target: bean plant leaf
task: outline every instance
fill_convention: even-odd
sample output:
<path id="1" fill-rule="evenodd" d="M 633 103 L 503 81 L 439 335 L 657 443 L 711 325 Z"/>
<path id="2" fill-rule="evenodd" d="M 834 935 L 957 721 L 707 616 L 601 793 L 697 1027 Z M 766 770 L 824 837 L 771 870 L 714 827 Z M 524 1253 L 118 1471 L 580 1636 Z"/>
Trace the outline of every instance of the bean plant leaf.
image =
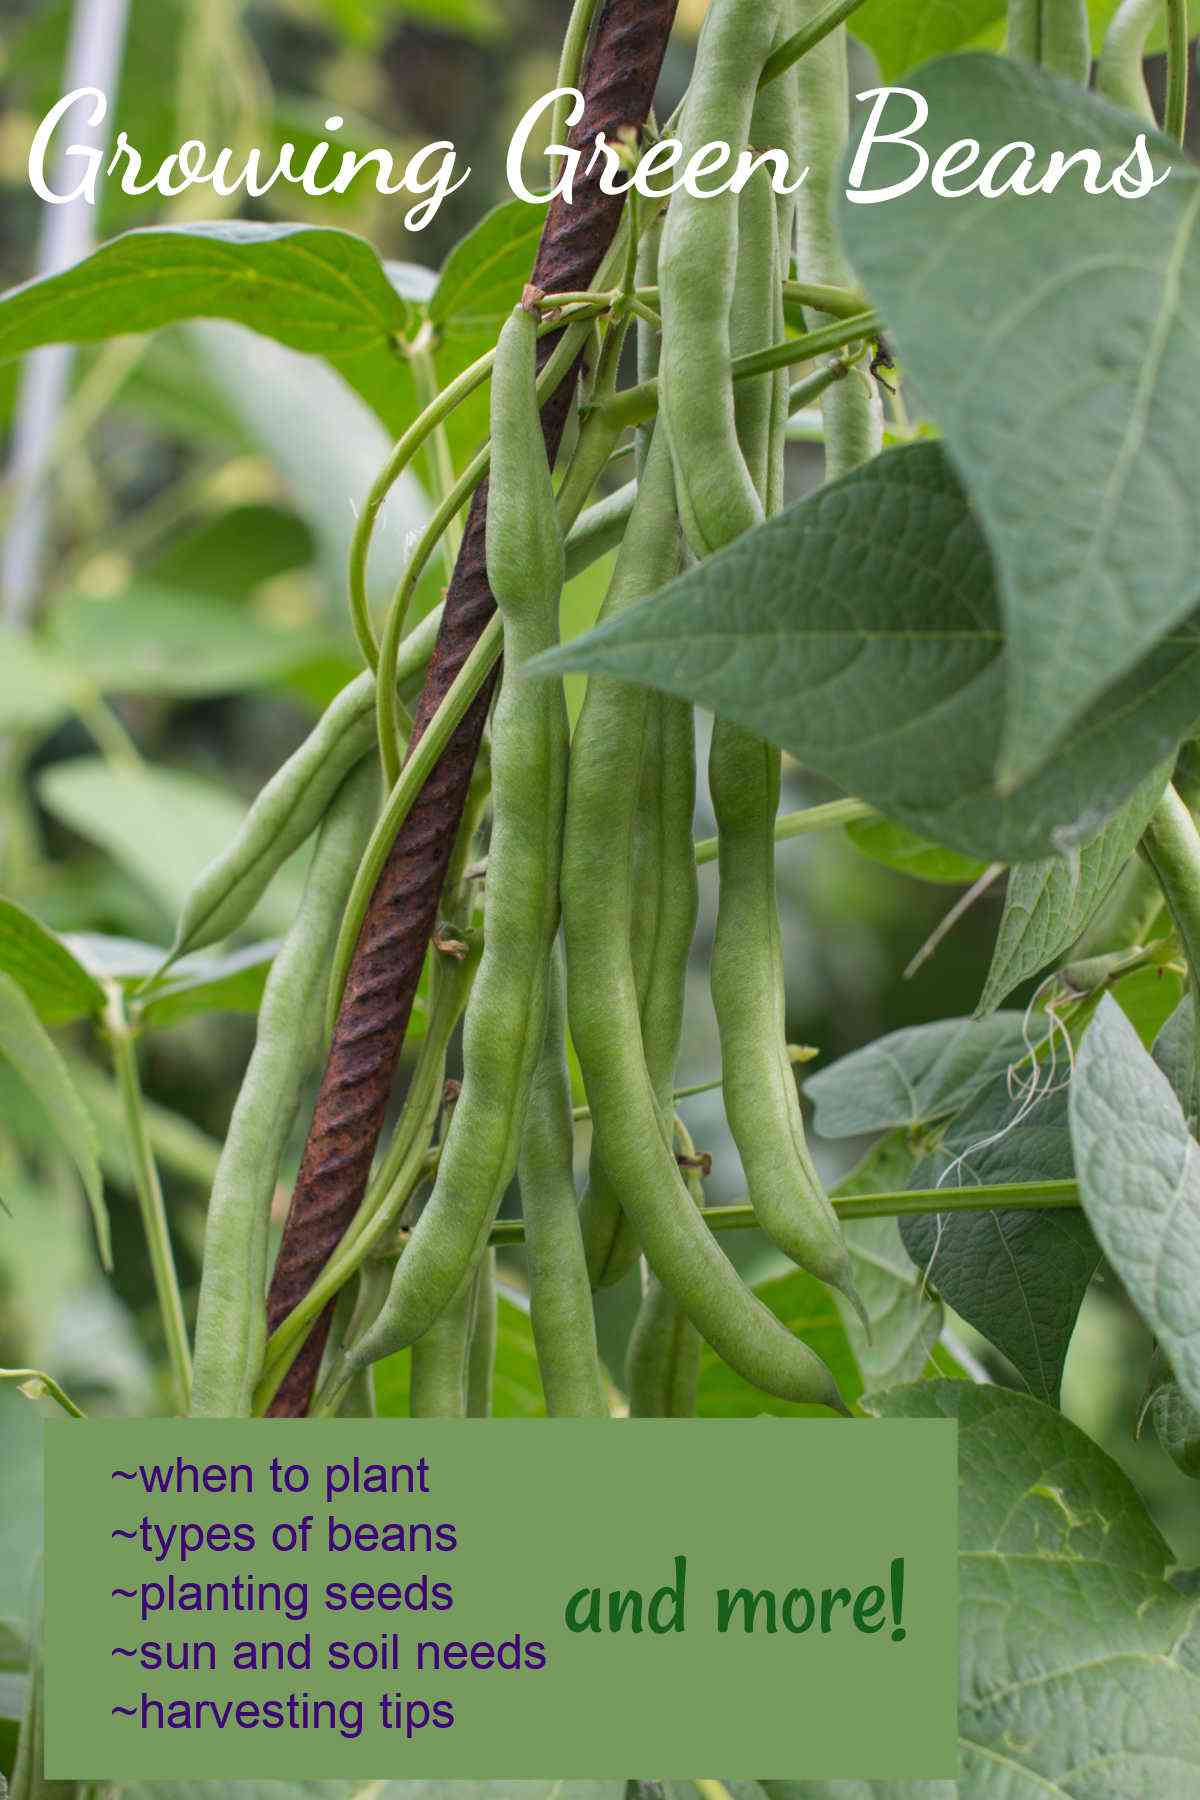
<path id="1" fill-rule="evenodd" d="M 1020 865 L 1011 871 L 995 951 L 977 1011 L 988 1014 L 1028 977 L 1051 965 L 1078 940 L 1103 903 L 1130 857 L 1169 778 L 1169 766 L 1164 765 L 1153 772 L 1100 832 L 1078 852 Z"/>
<path id="2" fill-rule="evenodd" d="M 15 902 L 0 897 L 0 972 L 17 982 L 43 1023 L 57 1025 L 100 1014 L 106 1001 L 102 988 L 63 940 Z"/>
<path id="3" fill-rule="evenodd" d="M 1172 1089 L 1114 1000 L 1104 997 L 1081 1044 L 1070 1092 L 1070 1120 L 1082 1205 L 1111 1264 L 1171 1366 L 1190 1405 L 1200 1408 L 1200 1151 Z"/>
<path id="4" fill-rule="evenodd" d="M 967 497 L 940 444 L 922 443 L 893 450 L 782 513 L 619 617 L 529 665 L 530 673 L 600 672 L 676 694 L 742 724 L 925 837 L 988 861 L 1026 862 L 1089 840 L 1200 718 L 1200 614 L 1177 626 L 1135 672 L 1086 715 L 1058 756 L 1012 796 L 998 796 L 993 779 L 1005 714 L 1006 660 L 991 557 Z"/>
<path id="5" fill-rule="evenodd" d="M 1171 1380 L 1163 1383 L 1154 1393 L 1150 1411 L 1155 1433 L 1161 1446 L 1182 1473 L 1190 1478 L 1200 1480 L 1200 1409 L 1190 1403 L 1177 1382 Z"/>
<path id="6" fill-rule="evenodd" d="M 0 728 L 7 733 L 46 732 L 57 726 L 70 712 L 77 697 L 79 684 L 72 671 L 60 663 L 28 634 L 10 627 L 0 627 Z"/>
<path id="7" fill-rule="evenodd" d="M 150 332 L 184 319 L 219 318 L 242 324 L 293 349 L 324 357 L 376 411 L 386 407 L 386 394 L 405 367 L 395 340 L 412 332 L 418 316 L 390 282 L 372 245 L 352 234 L 326 227 L 227 220 L 219 223 L 148 227 L 127 232 L 61 273 L 26 283 L 0 298 L 0 361 L 51 342 L 91 342 L 124 334 Z"/>
<path id="8" fill-rule="evenodd" d="M 1036 1796 L 1072 1796 L 1074 1800 L 1174 1800 L 1200 1785 L 1200 1593 L 1189 1597 L 1171 1585 L 1171 1552 L 1124 1472 L 1076 1426 L 1049 1407 L 1013 1391 L 958 1382 L 927 1382 L 868 1397 L 866 1408 L 880 1417 L 954 1417 L 959 1424 L 960 1754 L 958 1793 L 966 1800 L 1032 1800 Z M 883 1784 L 885 1796 L 924 1793 L 926 1784 Z"/>
<path id="9" fill-rule="evenodd" d="M 497 1343 L 493 1390 L 493 1416 L 530 1418 L 547 1416 L 528 1309 L 501 1289 L 497 1298 Z M 374 1365 L 376 1410 L 379 1417 L 408 1417 L 410 1354 L 405 1350 Z"/>
<path id="10" fill-rule="evenodd" d="M 223 955 L 193 955 L 172 964 L 168 977 L 148 991 L 138 1008 L 140 1021 L 149 1029 L 161 1029 L 198 1014 L 217 1012 L 257 1013 L 278 944 L 276 940 Z M 156 952 L 155 967 L 161 965 L 162 951 Z"/>
<path id="11" fill-rule="evenodd" d="M 899 872 L 927 882 L 951 885 L 962 885 L 976 881 L 985 872 L 986 863 L 933 843 L 903 826 L 882 818 L 870 818 L 852 822 L 845 827 L 846 834 L 856 849 L 865 856 Z"/>
<path id="12" fill-rule="evenodd" d="M 846 1220 L 844 1231 L 852 1262 L 855 1286 L 871 1324 L 869 1337 L 855 1309 L 839 1293 L 834 1295 L 864 1385 L 871 1389 L 921 1379 L 944 1325 L 943 1308 L 908 1255 L 895 1218 Z M 905 1189 L 919 1155 L 907 1133 L 896 1131 L 883 1138 L 832 1191 L 839 1198 Z"/>
<path id="13" fill-rule="evenodd" d="M 904 0 L 869 0 L 851 16 L 848 29 L 874 52 L 885 81 L 889 82 L 927 59 L 972 45 L 999 46 L 1003 41 L 1007 7 L 1005 0 Z M 1093 49 L 1097 50 L 1120 0 L 1088 0 Z M 1165 41 L 1160 23 L 1148 40 L 1148 50 L 1161 50 Z"/>
<path id="14" fill-rule="evenodd" d="M 113 768 L 99 758 L 83 757 L 54 764 L 40 775 L 37 792 L 50 812 L 82 836 L 101 845 L 159 901 L 169 921 L 175 919 L 201 870 L 226 848 L 240 826 L 245 809 L 233 796 L 211 783 L 179 771 L 155 767 Z M 279 873 L 247 923 L 277 935 L 286 930 L 298 907 L 301 888 L 299 873 L 289 865 Z"/>
<path id="15" fill-rule="evenodd" d="M 755 1286 L 756 1295 L 788 1328 L 814 1349 L 830 1370 L 846 1402 L 852 1406 L 863 1391 L 864 1382 L 832 1291 L 816 1278 L 798 1269 Z M 825 1407 L 796 1404 L 777 1398 L 748 1383 L 704 1344 L 702 1348 L 697 1410 L 701 1417 L 752 1417 L 764 1415 L 798 1418 L 827 1418 Z"/>
<path id="16" fill-rule="evenodd" d="M 884 80 L 890 81 L 928 59 L 967 46 L 1005 13 L 1005 0 L 935 0 L 868 0 L 856 10 L 849 23 L 850 32 L 874 52 Z"/>
<path id="17" fill-rule="evenodd" d="M 311 531 L 297 513 L 269 504 L 249 503 L 233 506 L 176 535 L 154 553 L 141 568 L 146 579 L 160 591 L 185 589 L 203 596 L 219 595 L 228 600 L 246 600 L 259 584 L 310 564 L 316 549 Z"/>
<path id="18" fill-rule="evenodd" d="M 1087 192 L 1077 169 L 1051 194 L 966 195 L 951 205 L 927 181 L 881 206 L 842 203 L 841 227 L 854 268 L 884 316 L 930 414 L 942 430 L 996 555 L 1009 649 L 1009 695 L 998 773 L 1012 787 L 1044 768 L 1089 707 L 1200 604 L 1200 526 L 1191 497 L 1193 472 L 1200 458 L 1200 421 L 1187 398 L 1200 376 L 1200 342 L 1192 325 L 1200 300 L 1200 174 L 1165 137 L 1149 132 L 1149 152 L 1165 183 L 1132 204 L 1118 194 Z M 935 61 L 911 79 L 931 109 L 921 142 L 933 157 L 967 137 L 980 142 L 981 162 L 1021 139 L 1034 145 L 1039 172 L 1055 148 L 1093 146 L 1108 174 L 1131 155 L 1135 133 L 1128 116 L 1068 81 L 1026 65 L 983 54 Z M 868 181 L 875 190 L 904 181 L 913 173 L 912 144 L 881 144 L 871 154 Z M 911 102 L 899 100 L 897 124 L 911 122 Z M 1009 152 L 1002 173 L 1011 175 L 1017 159 Z"/>
<path id="19" fill-rule="evenodd" d="M 1007 1357 L 1032 1395 L 1057 1405 L 1065 1361 L 1083 1297 L 1102 1260 L 1094 1236 L 1080 1211 L 999 1207 L 983 1211 L 958 1211 L 909 1217 L 901 1221 L 901 1235 L 910 1255 L 942 1297 Z M 916 1167 L 910 1185 L 916 1189 L 1071 1179 L 1073 1168 L 1065 1091 L 1047 1091 L 1031 1105 L 1010 1095 L 1007 1080 L 996 1079 L 951 1123 L 937 1152 Z"/>
<path id="20" fill-rule="evenodd" d="M 1195 1036 L 1193 1002 L 1191 994 L 1185 994 L 1153 1041 L 1152 1051 L 1153 1059 L 1169 1083 L 1180 1105 L 1186 1110 L 1194 1090 Z"/>
<path id="21" fill-rule="evenodd" d="M 60 657 L 87 676 L 98 688 L 111 692 L 190 697 L 241 691 L 276 681 L 329 647 L 329 640 L 318 633 L 268 624 L 243 605 L 217 596 L 163 589 L 146 582 L 105 600 L 75 595 L 58 602 L 49 619 L 49 636 Z"/>
<path id="22" fill-rule="evenodd" d="M 112 1267 L 111 1235 L 99 1164 L 96 1137 L 91 1118 L 74 1088 L 66 1065 L 22 987 L 8 973 L 0 973 L 0 1055 L 12 1066 L 51 1119 L 56 1136 L 69 1155 L 79 1175 L 91 1209 L 101 1258 L 106 1269 Z"/>
<path id="23" fill-rule="evenodd" d="M 900 1030 L 851 1053 L 805 1080 L 802 1090 L 815 1107 L 815 1128 L 820 1135 L 835 1139 L 902 1127 L 910 1129 L 957 1112 L 979 1089 L 1026 1055 L 1027 1047 L 1023 1015 L 1012 1011 L 981 1020 L 958 1018 Z"/>

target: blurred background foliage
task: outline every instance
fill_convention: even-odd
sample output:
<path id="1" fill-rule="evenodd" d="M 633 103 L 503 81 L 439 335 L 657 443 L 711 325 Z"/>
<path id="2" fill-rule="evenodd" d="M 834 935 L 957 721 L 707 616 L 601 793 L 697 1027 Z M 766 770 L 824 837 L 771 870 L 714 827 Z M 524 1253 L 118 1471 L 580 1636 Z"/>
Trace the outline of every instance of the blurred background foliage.
<path id="1" fill-rule="evenodd" d="M 0 671 L 0 890 L 60 933 L 100 933 L 163 946 L 192 877 L 229 836 L 249 799 L 303 737 L 322 705 L 357 669 L 345 616 L 342 565 L 356 505 L 388 447 L 382 425 L 327 368 L 231 325 L 196 325 L 88 348 L 73 358 L 69 397 L 37 487 L 48 504 L 46 556 L 34 599 L 40 634 L 86 674 L 58 712 L 33 718 L 18 661 Z M 367 236 L 388 259 L 432 271 L 505 193 L 504 156 L 515 121 L 553 82 L 568 0 L 133 0 L 116 116 L 151 166 L 190 136 L 215 144 L 311 147 L 334 112 L 346 120 L 339 144 L 406 151 L 448 137 L 474 173 L 423 234 L 405 234 L 402 207 L 359 181 L 348 195 L 316 201 L 282 185 L 243 216 L 331 225 Z M 160 1349 L 150 1275 L 104 1062 L 82 1027 L 58 1037 L 97 1124 L 114 1225 L 115 1275 L 101 1277 L 78 1181 L 18 1083 L 0 1073 L 0 1364 L 48 1367 L 89 1411 L 161 1410 Z M 867 856 L 840 831 L 787 844 L 778 858 L 793 1042 L 815 1046 L 823 1063 L 900 1026 L 972 1012 L 986 972 L 1003 886 L 994 883 L 911 978 L 902 973 L 966 886 L 922 881 Z M 251 1043 L 258 988 L 252 976 L 229 995 L 234 1007 L 185 1018 L 145 1039 L 142 1064 L 186 1293 L 195 1300 L 207 1184 Z M 1194 1494 L 1153 1443 L 1132 1437 L 1151 1346 L 1114 1284 L 1099 1280 L 1080 1319 L 1067 1372 L 1064 1407 L 1133 1473 L 1182 1560 L 1200 1558 Z M 26 182 L 26 156 L 35 124 L 62 91 L 71 0 L 0 0 L 0 286 L 34 274 L 44 210 Z M 0 1390 L 0 1614 L 20 1612 L 36 1532 L 36 1406 L 11 1389 Z M 705 1081 L 719 1066 L 705 975 L 716 885 L 714 867 L 702 872 L 703 911 L 695 950 L 681 1081 Z M 212 217 L 212 195 L 132 201 L 108 185 L 96 221 L 100 238 L 137 225 Z M 739 1167 L 714 1095 L 686 1104 L 693 1138 L 714 1156 L 711 1202 L 740 1195 Z M 372 566 L 385 589 L 427 504 L 417 479 L 396 491 Z M 684 0 L 660 95 L 664 115 L 682 93 L 704 0 Z M 506 1411 L 538 1404 L 516 1307 L 498 1398 Z M 295 904 L 297 869 L 273 883 L 254 921 L 258 938 L 277 936 Z M 577 631 L 595 616 L 607 570 L 599 564 L 569 590 L 564 624 Z M 604 1347 L 615 1370 L 636 1297 L 628 1287 L 604 1299 Z M 1178 995 L 1145 983 L 1125 995 L 1148 1041 Z M 11 432 L 20 365 L 0 362 L 0 432 Z M 817 454 L 797 443 L 790 479 L 797 495 L 816 480 Z M 829 797 L 793 768 L 784 799 L 790 809 Z M 746 1235 L 735 1252 L 752 1276 L 769 1268 L 765 1247 Z M 963 1333 L 994 1379 L 1016 1380 L 992 1349 Z M 28 499 L 0 483 L 0 521 L 9 529 Z M 850 1146 L 817 1145 L 826 1175 L 842 1174 Z M 403 1372 L 391 1369 L 379 1383 L 385 1405 L 400 1404 Z M 444 573 L 439 564 L 421 586 L 420 606 L 433 605 Z M 869 53 L 856 46 L 856 74 L 873 74 Z M 517 1255 L 506 1266 L 515 1292 L 522 1279 Z M 698 836 L 713 828 L 702 796 Z"/>

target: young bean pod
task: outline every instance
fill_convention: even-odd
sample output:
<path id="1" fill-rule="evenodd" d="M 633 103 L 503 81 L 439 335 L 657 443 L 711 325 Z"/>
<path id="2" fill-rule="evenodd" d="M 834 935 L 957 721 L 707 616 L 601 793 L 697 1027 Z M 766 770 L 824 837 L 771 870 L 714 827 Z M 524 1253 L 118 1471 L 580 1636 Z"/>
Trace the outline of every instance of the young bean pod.
<path id="1" fill-rule="evenodd" d="M 200 873 L 184 904 L 168 961 L 225 938 L 242 925 L 280 867 L 318 827 L 346 776 L 375 746 L 375 681 L 369 672 L 362 673 L 338 694 L 306 739 L 262 790 L 230 845 Z M 402 687 L 418 676 L 431 655 L 442 613 L 438 606 L 407 638 L 397 669 Z"/>
<path id="2" fill-rule="evenodd" d="M 681 1030 L 688 957 L 699 907 L 692 836 L 695 801 L 694 713 L 688 704 L 652 692 L 645 700 L 645 733 L 640 782 L 636 794 L 631 793 L 632 871 L 622 920 L 612 927 L 628 935 L 638 1004 L 642 1046 L 662 1115 L 664 1133 L 670 1132 L 671 1096 Z M 581 1214 L 588 1273 L 595 1287 L 613 1285 L 627 1274 L 639 1257 L 639 1248 L 595 1142 Z M 677 520 L 665 511 L 663 535 L 656 545 L 647 535 L 647 559 L 624 558 L 620 579 L 612 582 L 600 616 L 608 618 L 677 574 L 682 557 Z M 593 705 L 600 723 L 594 724 L 586 699 L 576 734 L 620 728 L 621 695 L 600 689 Z M 656 376 L 659 358 L 659 335 L 642 321 L 638 330 L 638 379 Z M 639 262 L 639 283 L 656 283 L 661 225 L 653 224 L 644 236 Z M 639 468 L 643 472 L 653 430 L 642 429 L 637 444 Z M 615 833 L 626 829 L 615 809 L 610 824 Z"/>
<path id="3" fill-rule="evenodd" d="M 557 642 L 564 557 L 554 493 L 538 418 L 534 384 L 535 318 L 519 307 L 503 330 L 494 370 L 492 482 L 487 527 L 488 573 L 504 622 L 506 667 L 493 718 L 494 825 L 489 861 L 484 954 L 465 1020 L 463 1085 L 440 1161 L 435 1189 L 399 1262 L 386 1305 L 376 1325 L 356 1347 L 343 1374 L 418 1339 L 449 1304 L 483 1249 L 501 1199 L 515 1168 L 529 1091 L 544 1037 L 550 949 L 558 927 L 558 881 L 566 774 L 567 726 L 561 683 L 521 683 L 520 665 Z"/>
<path id="4" fill-rule="evenodd" d="M 1157 123 L 1145 76 L 1145 55 L 1150 32 L 1162 17 L 1162 0 L 1122 0 L 1108 26 L 1097 62 L 1096 89 L 1104 97 L 1138 115 L 1152 126 Z"/>
<path id="5" fill-rule="evenodd" d="M 195 1345 L 192 1410 L 196 1416 L 248 1417 L 267 1337 L 264 1306 L 270 1213 L 281 1159 L 299 1101 L 302 1082 L 319 1050 L 323 990 L 342 909 L 373 820 L 377 797 L 376 771 L 365 762 L 346 782 L 331 807 L 316 846 L 300 910 L 272 966 L 261 1004 L 255 1046 L 233 1112 L 209 1205 Z"/>
<path id="6" fill-rule="evenodd" d="M 774 822 L 780 801 L 780 751 L 726 721 L 715 722 L 708 773 L 719 838 L 720 897 L 711 963 L 711 988 L 721 1041 L 726 1115 L 746 1173 L 751 1204 L 765 1231 L 794 1261 L 855 1298 L 845 1239 L 809 1157 L 787 1044 L 783 962 L 775 881 Z M 748 472 L 761 515 L 782 490 L 781 472 L 772 464 L 784 455 L 779 396 L 771 373 L 742 381 L 734 396 L 727 345 L 745 355 L 773 340 L 780 303 L 779 231 L 790 230 L 789 211 L 777 206 L 765 168 L 752 178 L 741 195 L 732 316 L 708 347 L 707 361 L 722 374 L 737 435 L 723 446 L 723 462 Z M 795 87 L 785 78 L 763 90 L 747 126 L 756 147 L 781 136 L 787 149 L 794 138 Z M 677 481 L 688 482 L 691 467 L 711 455 L 711 445 L 672 438 Z M 704 141 L 715 136 L 729 105 L 723 98 L 713 113 L 684 119 Z M 662 279 L 666 356 L 674 327 L 673 271 Z M 736 523 L 727 510 L 707 540 L 731 541 Z M 712 16 L 732 32 L 738 6 Z M 795 18 L 790 4 L 776 26 L 786 32 Z"/>
<path id="7" fill-rule="evenodd" d="M 573 1123 L 565 1041 L 563 980 L 560 952 L 553 955 L 543 1052 L 532 1085 L 518 1168 L 525 1232 L 531 1323 L 548 1412 L 552 1416 L 608 1417 L 607 1393 L 598 1358 L 596 1332 L 573 1176 Z"/>
<path id="8" fill-rule="evenodd" d="M 467 1417 L 484 1418 L 491 1416 L 498 1331 L 498 1304 L 495 1250 L 488 1248 L 481 1259 L 476 1272 L 472 1301 L 472 1322 L 467 1364 L 466 1393 Z"/>
<path id="9" fill-rule="evenodd" d="M 429 1328 L 413 1342 L 411 1353 L 409 1412 L 413 1418 L 467 1417 L 467 1373 L 475 1297 L 476 1275 L 473 1270 L 462 1282 L 450 1301 L 439 1313 Z"/>
<path id="10" fill-rule="evenodd" d="M 631 797 L 640 783 L 649 711 L 647 691 L 600 677 L 589 683 L 587 731 L 581 718 L 572 747 L 562 884 L 571 1028 L 585 1080 L 598 1150 L 650 1265 L 671 1295 L 722 1357 L 750 1382 L 783 1397 L 842 1407 L 835 1383 L 820 1359 L 778 1321 L 744 1285 L 702 1220 L 685 1186 L 668 1140 L 641 1042 L 641 1020 L 628 934 L 623 930 L 634 856 Z M 656 431 L 613 583 L 625 592 L 652 592 L 629 573 L 647 566 L 675 526 L 674 484 L 668 440 L 660 427 Z"/>
<path id="11" fill-rule="evenodd" d="M 694 1326 L 650 1269 L 644 1268 L 642 1300 L 626 1353 L 626 1387 L 631 1418 L 669 1418 L 692 1417 L 696 1415 L 701 1340 Z"/>
<path id="12" fill-rule="evenodd" d="M 738 274 L 738 196 L 730 191 L 704 198 L 682 189 L 673 197 L 664 228 L 659 265 L 663 330 L 660 406 L 674 458 L 680 516 L 690 550 L 699 559 L 721 548 L 763 519 L 762 503 L 738 445 L 732 377 L 729 300 Z M 685 160 L 711 142 L 727 143 L 736 155 L 748 144 L 756 85 L 777 33 L 781 15 L 781 0 L 713 0 L 702 29 L 693 78 L 679 125 Z"/>
<path id="13" fill-rule="evenodd" d="M 853 285 L 836 230 L 836 192 L 849 125 L 846 31 L 843 26 L 828 35 L 795 65 L 799 128 L 796 155 L 810 173 L 796 195 L 797 269 L 801 280 L 835 286 Z M 825 428 L 825 480 L 839 479 L 880 451 L 882 444 L 882 412 L 877 382 L 861 369 L 828 389 L 820 401 Z M 794 14 L 805 25 L 820 8 L 820 0 L 789 0 Z M 833 323 L 833 316 L 814 309 L 806 314 L 811 328 Z"/>
<path id="14" fill-rule="evenodd" d="M 1007 44 L 1008 55 L 1044 67 L 1082 85 L 1087 83 L 1091 67 L 1090 24 L 1087 0 L 1009 0 Z"/>

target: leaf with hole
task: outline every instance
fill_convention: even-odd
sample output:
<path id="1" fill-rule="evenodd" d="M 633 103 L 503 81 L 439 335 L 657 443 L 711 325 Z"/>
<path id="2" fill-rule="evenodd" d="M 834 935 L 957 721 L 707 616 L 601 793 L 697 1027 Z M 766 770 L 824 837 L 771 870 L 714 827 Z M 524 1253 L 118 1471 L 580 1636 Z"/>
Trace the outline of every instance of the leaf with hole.
<path id="1" fill-rule="evenodd" d="M 957 1418 L 959 1428 L 960 1764 L 957 1792 L 966 1800 L 1032 1800 L 1035 1795 L 1096 1800 L 1179 1800 L 1200 1788 L 1200 1594 L 1185 1596 L 1170 1583 L 1173 1555 L 1125 1473 L 1075 1425 L 1047 1406 L 1011 1391 L 956 1382 L 928 1382 L 869 1397 L 864 1407 L 882 1418 Z"/>

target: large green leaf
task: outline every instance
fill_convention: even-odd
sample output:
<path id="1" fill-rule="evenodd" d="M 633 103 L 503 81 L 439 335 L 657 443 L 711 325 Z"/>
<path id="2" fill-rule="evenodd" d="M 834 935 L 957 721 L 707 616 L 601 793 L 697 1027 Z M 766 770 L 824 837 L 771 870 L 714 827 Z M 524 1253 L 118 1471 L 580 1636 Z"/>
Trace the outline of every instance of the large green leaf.
<path id="1" fill-rule="evenodd" d="M 1200 452 L 1200 419 L 1189 399 L 1200 376 L 1200 342 L 1192 324 L 1200 303 L 1200 174 L 1167 139 L 1150 134 L 1156 170 L 1174 169 L 1166 184 L 1137 201 L 1086 192 L 1076 171 L 1050 195 L 958 198 L 952 206 L 927 183 L 882 205 L 843 204 L 841 225 L 852 263 L 885 318 L 926 406 L 944 433 L 997 557 L 1009 646 L 1009 706 L 998 770 L 1009 786 L 1042 769 L 1092 703 L 1200 603 L 1200 533 L 1191 491 Z M 931 108 L 922 142 L 935 157 L 958 140 L 978 140 L 984 159 L 1020 139 L 1035 145 L 1041 171 L 1054 148 L 1095 147 L 1109 172 L 1129 156 L 1134 134 L 1128 117 L 1063 79 L 991 56 L 971 55 L 936 61 L 911 79 Z M 902 182 L 913 172 L 912 145 L 877 145 L 866 178 L 871 189 Z M 911 103 L 899 101 L 900 124 L 911 121 Z"/>
<path id="2" fill-rule="evenodd" d="M 1107 897 L 1138 842 L 1171 772 L 1165 764 L 1147 778 L 1098 835 L 1076 853 L 1018 866 L 1010 874 L 997 941 L 978 1011 L 985 1014 L 993 1010 L 1022 981 L 1053 963 L 1078 940 Z"/>
<path id="3" fill-rule="evenodd" d="M 247 503 L 230 507 L 174 536 L 142 566 L 141 574 L 160 591 L 186 589 L 204 596 L 219 595 L 228 600 L 246 600 L 257 585 L 311 563 L 315 548 L 311 532 L 295 513 L 268 503 Z"/>
<path id="4" fill-rule="evenodd" d="M 987 860 L 1028 861 L 1087 842 L 1200 717 L 1200 616 L 1184 623 L 1075 728 L 1070 745 L 1036 777 L 1007 799 L 997 795 L 993 778 L 1004 714 L 1006 659 L 990 554 L 966 496 L 940 445 L 926 442 L 890 452 L 773 519 L 634 608 L 530 666 L 540 673 L 576 668 L 662 688 L 739 722 L 926 837 Z"/>
<path id="5" fill-rule="evenodd" d="M 827 1138 L 851 1137 L 901 1127 L 910 1129 L 960 1110 L 977 1090 L 1027 1054 L 1023 1015 L 1013 1012 L 982 1020 L 958 1018 L 902 1029 L 851 1053 L 803 1082 L 803 1092 L 815 1104 L 815 1129 Z"/>
<path id="6" fill-rule="evenodd" d="M 107 1268 L 111 1265 L 111 1236 L 99 1164 L 96 1135 L 90 1116 L 74 1088 L 67 1067 L 21 986 L 10 976 L 0 972 L 0 1056 L 9 1062 L 45 1111 L 79 1175 L 92 1211 L 102 1261 Z"/>
<path id="7" fill-rule="evenodd" d="M 0 971 L 17 982 L 41 1019 L 48 1024 L 61 1024 L 101 1013 L 105 1003 L 104 991 L 67 945 L 16 903 L 0 897 Z"/>
<path id="8" fill-rule="evenodd" d="M 1050 1403 L 1057 1404 L 1066 1357 L 1083 1298 L 1100 1262 L 1100 1254 L 1086 1220 L 1078 1210 L 997 1209 L 918 1215 L 901 1221 L 901 1236 L 911 1256 L 944 1300 L 1006 1355 L 1032 1394 Z M 914 1188 L 1071 1179 L 1073 1169 L 1065 1092 L 1048 1090 L 1032 1106 L 1010 1095 L 1006 1078 L 992 1082 L 951 1124 L 937 1153 L 918 1166 L 910 1180 Z"/>
<path id="9" fill-rule="evenodd" d="M 1169 1581 L 1173 1556 L 1124 1472 L 1074 1425 L 1048 1407 L 1010 1391 L 958 1382 L 927 1382 L 869 1398 L 869 1409 L 883 1417 L 950 1417 L 958 1420 L 960 1485 L 960 1793 L 967 1800 L 1178 1800 L 1200 1789 L 1200 1595 L 1184 1596 Z M 875 1791 L 888 1799 L 925 1794 L 925 1783 L 886 1784 Z"/>
<path id="10" fill-rule="evenodd" d="M 412 331 L 417 314 L 390 283 L 374 249 L 362 238 L 331 228 L 232 221 L 176 227 L 149 227 L 125 233 L 62 273 L 25 284 L 0 298 L 0 360 L 50 342 L 88 342 L 124 334 L 149 332 L 183 319 L 219 318 L 245 325 L 294 349 L 323 357 L 377 410 L 388 417 L 388 391 L 405 372 L 396 339 Z M 404 411 L 411 399 L 411 387 L 406 387 Z"/>
<path id="11" fill-rule="evenodd" d="M 158 899 L 170 921 L 175 919 L 201 870 L 228 846 L 240 826 L 245 810 L 229 792 L 188 773 L 156 767 L 113 768 L 99 758 L 86 757 L 53 764 L 39 777 L 38 792 L 48 810 L 82 836 L 102 846 Z M 285 932 L 299 904 L 301 880 L 293 866 L 284 867 L 247 923 L 273 935 Z"/>
<path id="12" fill-rule="evenodd" d="M 1105 1252 L 1145 1322 L 1158 1341 L 1191 1405 L 1200 1408 L 1200 1151 L 1172 1089 L 1114 1000 L 1104 997 L 1081 1044 L 1070 1092 L 1070 1123 L 1083 1207 Z"/>
<path id="13" fill-rule="evenodd" d="M 197 1015 L 216 1011 L 257 1013 L 278 943 L 273 941 L 222 955 L 198 954 L 175 961 L 164 980 L 154 985 L 139 1003 L 138 1016 L 147 1029 L 160 1029 Z M 161 966 L 162 951 L 155 951 L 155 967 Z"/>

